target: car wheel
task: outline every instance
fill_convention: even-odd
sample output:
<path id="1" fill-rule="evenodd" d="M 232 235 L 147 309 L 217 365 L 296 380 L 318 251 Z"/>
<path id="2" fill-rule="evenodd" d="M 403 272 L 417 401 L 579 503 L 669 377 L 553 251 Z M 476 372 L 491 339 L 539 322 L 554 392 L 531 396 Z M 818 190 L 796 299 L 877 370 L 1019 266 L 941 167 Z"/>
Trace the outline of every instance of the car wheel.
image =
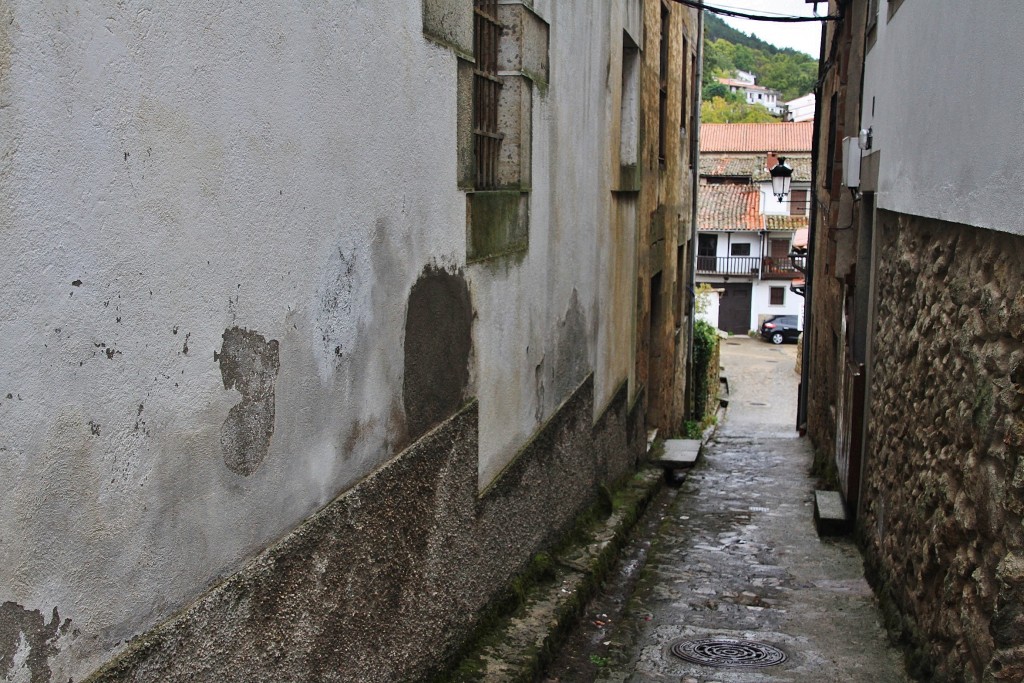
<path id="1" fill-rule="evenodd" d="M 771 335 L 770 339 L 772 343 L 777 345 L 783 343 L 784 338 L 781 332 L 776 332 Z"/>

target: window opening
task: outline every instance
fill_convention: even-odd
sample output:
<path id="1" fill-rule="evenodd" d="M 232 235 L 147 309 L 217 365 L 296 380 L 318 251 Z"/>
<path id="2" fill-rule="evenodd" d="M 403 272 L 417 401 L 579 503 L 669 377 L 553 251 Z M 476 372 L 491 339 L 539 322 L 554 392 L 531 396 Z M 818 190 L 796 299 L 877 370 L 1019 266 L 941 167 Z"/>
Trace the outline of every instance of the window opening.
<path id="1" fill-rule="evenodd" d="M 474 57 L 476 62 L 474 72 L 473 122 L 474 140 L 475 188 L 480 189 L 492 189 L 498 187 L 497 173 L 501 142 L 503 137 L 498 128 L 498 107 L 502 84 L 498 76 L 498 49 L 502 28 L 497 16 L 497 0 L 474 0 Z"/>
<path id="2" fill-rule="evenodd" d="M 784 305 L 785 289 L 784 287 L 778 287 L 774 286 L 770 288 L 770 305 Z"/>
<path id="3" fill-rule="evenodd" d="M 661 7 L 661 31 L 659 79 L 659 164 L 664 166 L 667 154 L 668 138 L 668 67 L 670 15 L 669 8 L 663 3 Z"/>
<path id="4" fill-rule="evenodd" d="M 636 165 L 638 160 L 639 136 L 639 110 L 640 52 L 638 47 L 624 32 L 623 39 L 621 107 L 620 112 L 620 165 Z"/>
<path id="5" fill-rule="evenodd" d="M 790 211 L 790 215 L 799 216 L 806 215 L 807 211 L 808 197 L 808 190 L 791 190 Z"/>

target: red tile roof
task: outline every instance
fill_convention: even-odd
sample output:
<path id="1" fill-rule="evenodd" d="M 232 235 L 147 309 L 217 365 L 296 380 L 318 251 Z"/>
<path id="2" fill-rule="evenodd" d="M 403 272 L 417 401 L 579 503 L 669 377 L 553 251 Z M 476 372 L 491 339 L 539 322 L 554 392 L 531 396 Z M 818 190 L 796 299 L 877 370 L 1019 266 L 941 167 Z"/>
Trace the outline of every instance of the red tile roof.
<path id="1" fill-rule="evenodd" d="M 701 153 L 699 161 L 699 172 L 701 176 L 749 177 L 755 182 L 770 181 L 770 174 L 765 167 L 766 157 L 764 153 L 757 154 Z M 788 164 L 794 169 L 792 180 L 803 182 L 809 182 L 811 178 L 811 154 L 799 153 L 786 154 Z"/>
<path id="2" fill-rule="evenodd" d="M 700 152 L 751 152 L 760 153 L 775 152 L 782 155 L 793 152 L 811 152 L 813 121 L 793 123 L 702 124 L 700 128 Z"/>
<path id="3" fill-rule="evenodd" d="M 807 216 L 773 215 L 765 215 L 765 230 L 794 231 L 808 228 L 808 220 Z"/>
<path id="4" fill-rule="evenodd" d="M 763 229 L 763 218 L 759 212 L 760 193 L 757 187 L 752 185 L 727 185 L 701 185 L 698 189 L 698 228 L 702 230 L 724 231 L 728 230 L 737 231 L 743 230 L 756 231 Z"/>

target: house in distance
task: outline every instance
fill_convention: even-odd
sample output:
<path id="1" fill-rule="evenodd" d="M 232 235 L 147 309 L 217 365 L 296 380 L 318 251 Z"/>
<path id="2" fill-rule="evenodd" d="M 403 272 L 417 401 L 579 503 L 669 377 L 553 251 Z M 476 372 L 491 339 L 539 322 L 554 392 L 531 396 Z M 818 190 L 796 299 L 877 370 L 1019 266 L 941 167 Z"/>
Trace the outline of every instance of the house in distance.
<path id="1" fill-rule="evenodd" d="M 793 248 L 806 243 L 811 165 L 812 122 L 801 123 L 705 124 L 701 130 L 698 206 L 697 282 L 709 284 L 719 292 L 717 326 L 724 331 L 741 334 L 758 327 L 765 318 L 775 315 L 803 315 L 803 297 L 791 286 L 803 276 L 790 254 Z M 780 200 L 773 194 L 768 168 L 784 158 L 794 170 L 791 193 Z"/>

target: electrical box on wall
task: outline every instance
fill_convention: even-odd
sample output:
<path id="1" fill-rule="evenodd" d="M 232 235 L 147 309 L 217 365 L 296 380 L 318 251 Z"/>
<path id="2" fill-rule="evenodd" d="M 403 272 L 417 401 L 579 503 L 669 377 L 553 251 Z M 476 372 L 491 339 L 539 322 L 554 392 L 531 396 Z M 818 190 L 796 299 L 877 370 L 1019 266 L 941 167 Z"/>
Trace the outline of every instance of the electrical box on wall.
<path id="1" fill-rule="evenodd" d="M 860 142 L 858 137 L 845 137 L 842 142 L 842 151 L 843 155 L 842 170 L 842 185 L 851 188 L 859 188 L 860 183 L 861 153 Z"/>

